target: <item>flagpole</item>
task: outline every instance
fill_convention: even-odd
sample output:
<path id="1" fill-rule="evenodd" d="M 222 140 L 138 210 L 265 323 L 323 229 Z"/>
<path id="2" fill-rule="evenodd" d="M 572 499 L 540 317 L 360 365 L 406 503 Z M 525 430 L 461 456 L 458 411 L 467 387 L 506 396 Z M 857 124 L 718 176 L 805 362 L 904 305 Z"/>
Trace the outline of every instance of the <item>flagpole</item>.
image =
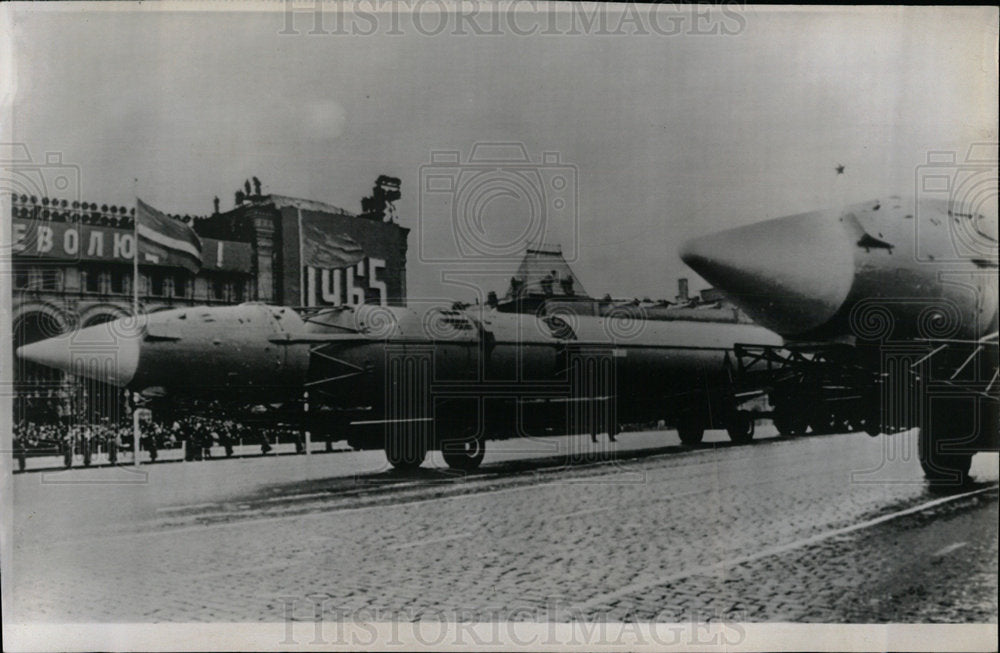
<path id="1" fill-rule="evenodd" d="M 135 202 L 133 221 L 133 279 L 132 283 L 133 297 L 133 318 L 135 326 L 138 327 L 139 303 L 139 278 L 138 265 L 139 253 L 138 224 L 140 213 L 137 194 L 137 178 L 134 178 L 133 191 Z M 133 445 L 133 466 L 138 467 L 140 463 L 141 439 L 138 408 L 138 393 L 133 393 L 132 397 Z"/>
<path id="2" fill-rule="evenodd" d="M 138 265 L 139 253 L 138 225 L 139 217 L 139 210 L 137 192 L 137 178 L 134 178 L 135 211 L 133 218 L 133 311 L 134 316 L 138 318 L 139 310 L 139 269 Z"/>
<path id="3" fill-rule="evenodd" d="M 311 298 L 306 296 L 306 267 L 304 257 L 304 247 L 303 226 L 302 211 L 300 207 L 297 207 L 297 227 L 298 233 L 299 255 L 300 278 L 299 299 L 298 304 L 301 306 L 306 306 Z"/>

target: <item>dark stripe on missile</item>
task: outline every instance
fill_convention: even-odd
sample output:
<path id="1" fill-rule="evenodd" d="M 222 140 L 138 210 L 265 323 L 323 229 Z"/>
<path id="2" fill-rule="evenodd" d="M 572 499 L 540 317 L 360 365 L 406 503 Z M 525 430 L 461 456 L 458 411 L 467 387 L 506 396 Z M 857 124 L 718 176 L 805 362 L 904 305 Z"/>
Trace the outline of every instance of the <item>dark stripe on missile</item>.
<path id="1" fill-rule="evenodd" d="M 177 341 L 181 339 L 178 329 L 168 324 L 159 323 L 148 319 L 145 327 L 144 340 L 149 341 Z"/>
<path id="2" fill-rule="evenodd" d="M 862 247 L 867 251 L 873 248 L 878 248 L 887 249 L 891 253 L 894 246 L 887 242 L 876 238 L 867 233 L 865 233 L 857 242 L 857 246 Z"/>

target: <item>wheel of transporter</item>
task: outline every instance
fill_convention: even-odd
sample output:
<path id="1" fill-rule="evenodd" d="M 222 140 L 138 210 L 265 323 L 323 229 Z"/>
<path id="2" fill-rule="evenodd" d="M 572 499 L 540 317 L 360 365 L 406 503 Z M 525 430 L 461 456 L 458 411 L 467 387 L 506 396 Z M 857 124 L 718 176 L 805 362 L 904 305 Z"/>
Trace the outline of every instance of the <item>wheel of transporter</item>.
<path id="1" fill-rule="evenodd" d="M 824 407 L 818 407 L 809 420 L 809 425 L 812 434 L 817 435 L 830 434 L 838 431 L 839 424 L 831 412 Z"/>
<path id="2" fill-rule="evenodd" d="M 796 436 L 804 433 L 808 425 L 805 419 L 798 414 L 788 409 L 776 409 L 772 418 L 772 423 L 781 436 Z"/>
<path id="3" fill-rule="evenodd" d="M 926 479 L 936 486 L 961 486 L 968 483 L 972 456 L 970 451 L 955 451 L 957 443 L 960 447 L 962 439 L 967 439 L 973 425 L 969 409 L 956 401 L 949 406 L 950 410 L 942 410 L 930 418 L 930 424 L 919 429 L 918 440 L 918 457 Z"/>
<path id="4" fill-rule="evenodd" d="M 755 425 L 751 414 L 746 411 L 735 411 L 727 424 L 727 432 L 732 442 L 739 444 L 744 444 L 752 441 L 755 430 Z"/>
<path id="5" fill-rule="evenodd" d="M 927 480 L 936 485 L 942 486 L 947 485 L 963 486 L 969 482 L 969 471 L 971 466 L 972 454 L 946 453 L 934 452 L 935 446 L 932 435 L 924 436 L 921 432 L 918 449 L 921 467 Z"/>
<path id="6" fill-rule="evenodd" d="M 704 422 L 696 416 L 689 415 L 683 416 L 677 422 L 676 429 L 681 442 L 688 445 L 692 445 L 700 443 L 703 439 L 705 428 Z"/>
<path id="7" fill-rule="evenodd" d="M 442 455 L 447 465 L 454 469 L 469 471 L 478 468 L 484 458 L 486 447 L 485 440 L 479 437 L 472 437 L 462 440 L 445 441 L 442 445 Z"/>

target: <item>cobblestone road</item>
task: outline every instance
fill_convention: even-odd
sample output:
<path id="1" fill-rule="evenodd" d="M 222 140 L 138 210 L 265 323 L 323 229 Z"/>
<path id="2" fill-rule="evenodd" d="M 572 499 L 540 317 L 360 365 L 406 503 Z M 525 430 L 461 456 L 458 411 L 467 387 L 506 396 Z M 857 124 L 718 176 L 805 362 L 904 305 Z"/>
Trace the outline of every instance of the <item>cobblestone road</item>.
<path id="1" fill-rule="evenodd" d="M 979 482 L 960 496 L 934 493 L 922 482 L 917 464 L 898 454 L 912 447 L 912 434 L 879 441 L 856 434 L 771 441 L 748 446 L 665 452 L 621 460 L 480 474 L 446 484 L 425 475 L 396 479 L 379 492 L 367 492 L 358 479 L 326 479 L 229 491 L 223 500 L 116 513 L 107 489 L 80 485 L 53 510 L 29 504 L 34 494 L 22 489 L 15 504 L 19 519 L 11 559 L 14 621 L 274 621 L 315 618 L 317 607 L 329 619 L 365 613 L 366 618 L 516 620 L 618 619 L 875 622 L 898 621 L 997 622 L 997 456 L 977 456 L 974 471 Z M 88 527 L 54 528 L 52 524 L 79 524 L 63 513 L 89 514 Z M 175 483 L 187 482 L 178 464 Z M 362 489 L 345 493 L 345 483 Z"/>

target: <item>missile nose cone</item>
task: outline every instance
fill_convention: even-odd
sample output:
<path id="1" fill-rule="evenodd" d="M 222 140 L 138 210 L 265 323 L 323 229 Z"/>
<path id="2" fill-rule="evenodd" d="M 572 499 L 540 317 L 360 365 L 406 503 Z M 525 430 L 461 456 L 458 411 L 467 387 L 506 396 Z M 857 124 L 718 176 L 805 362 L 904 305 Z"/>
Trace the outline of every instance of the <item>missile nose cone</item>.
<path id="1" fill-rule="evenodd" d="M 854 280 L 854 253 L 849 232 L 838 213 L 814 212 L 770 220 L 694 239 L 684 244 L 680 252 L 682 260 L 705 279 L 724 292 L 756 322 L 784 336 L 795 336 L 821 327 L 835 315 L 847 298 Z"/>
<path id="2" fill-rule="evenodd" d="M 61 370 L 71 374 L 87 377 L 118 386 L 127 386 L 133 378 L 138 367 L 142 333 L 140 322 L 130 317 L 100 324 L 19 347 L 15 353 L 21 359 Z"/>

